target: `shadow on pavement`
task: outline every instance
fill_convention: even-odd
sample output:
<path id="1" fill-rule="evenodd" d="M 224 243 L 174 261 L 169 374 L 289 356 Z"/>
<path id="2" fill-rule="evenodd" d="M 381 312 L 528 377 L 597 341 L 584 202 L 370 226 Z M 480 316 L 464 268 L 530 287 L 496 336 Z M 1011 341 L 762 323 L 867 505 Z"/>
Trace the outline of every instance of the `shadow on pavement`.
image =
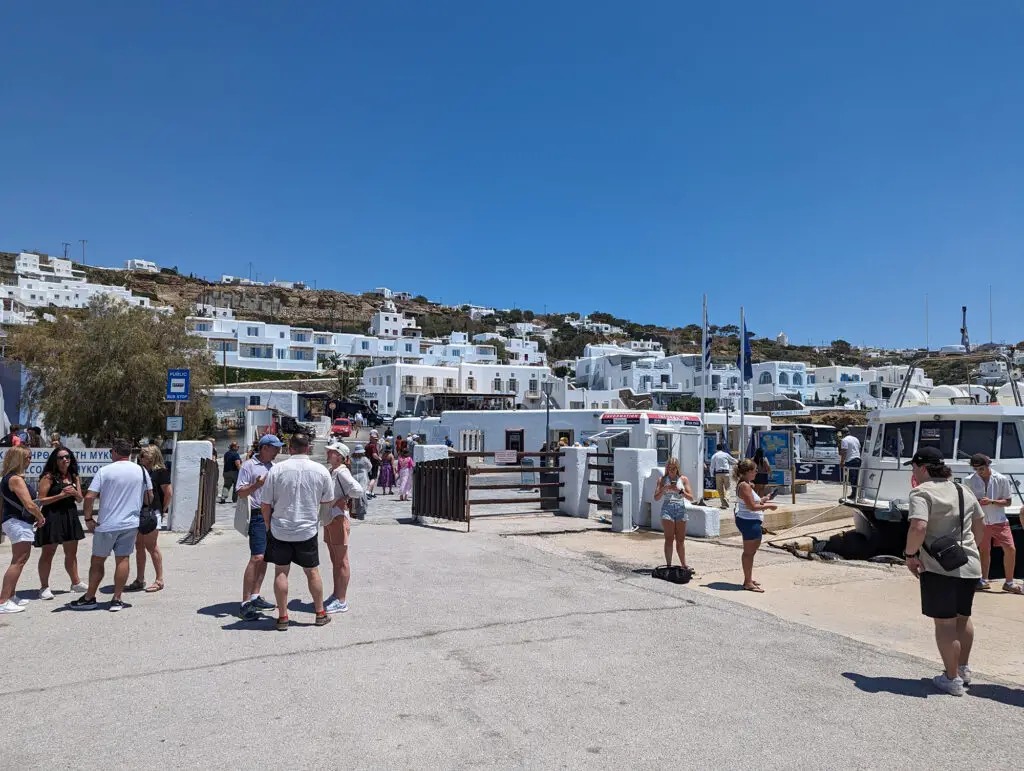
<path id="1" fill-rule="evenodd" d="M 703 587 L 722 591 L 744 591 L 744 586 L 740 583 L 734 583 L 719 581 L 715 581 L 702 585 Z"/>
<path id="2" fill-rule="evenodd" d="M 312 601 L 305 602 L 296 598 L 289 601 L 288 606 L 287 605 L 289 611 L 306 612 L 312 614 L 316 613 Z"/>
<path id="3" fill-rule="evenodd" d="M 868 693 L 886 692 L 920 698 L 943 695 L 935 687 L 929 678 L 914 679 L 887 677 L 870 677 L 856 673 L 846 672 L 842 676 L 853 681 L 857 688 Z M 1024 689 L 1012 688 L 997 684 L 985 683 L 976 683 L 966 687 L 966 695 L 973 697 L 986 699 L 1010 706 L 1024 708 Z"/>
<path id="4" fill-rule="evenodd" d="M 652 568 L 638 568 L 631 571 L 634 574 L 639 575 L 650 576 L 654 573 Z"/>
<path id="5" fill-rule="evenodd" d="M 844 672 L 841 676 L 852 681 L 857 688 L 865 692 L 875 694 L 884 692 L 919 698 L 944 695 L 937 690 L 929 678 L 914 679 L 890 677 L 873 677 L 851 672 Z"/>
<path id="6" fill-rule="evenodd" d="M 197 609 L 198 614 L 210 616 L 215 618 L 238 617 L 240 602 L 223 602 Z"/>
<path id="7" fill-rule="evenodd" d="M 992 700 L 1010 706 L 1024 708 L 1024 689 L 1016 689 L 996 684 L 977 683 L 967 687 L 967 692 L 969 696 Z"/>

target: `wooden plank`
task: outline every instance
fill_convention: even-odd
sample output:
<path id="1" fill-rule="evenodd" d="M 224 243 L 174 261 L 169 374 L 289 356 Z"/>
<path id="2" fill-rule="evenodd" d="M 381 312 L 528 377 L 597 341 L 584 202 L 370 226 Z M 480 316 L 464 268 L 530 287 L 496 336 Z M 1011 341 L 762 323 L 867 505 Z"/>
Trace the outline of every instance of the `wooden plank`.
<path id="1" fill-rule="evenodd" d="M 611 501 L 603 501 L 598 499 L 588 498 L 588 503 L 595 504 L 601 506 L 611 508 Z"/>
<path id="2" fill-rule="evenodd" d="M 610 464 L 588 464 L 587 467 L 588 470 L 596 470 L 601 471 L 603 470 L 614 471 L 614 466 Z"/>
<path id="3" fill-rule="evenodd" d="M 503 484 L 473 485 L 470 491 L 481 490 L 514 489 L 529 489 L 551 487 L 564 487 L 564 483 L 560 482 L 541 482 L 543 483 L 523 484 L 519 483 Z"/>
<path id="4" fill-rule="evenodd" d="M 547 467 L 521 466 L 504 466 L 494 467 L 488 466 L 486 467 L 475 467 L 467 469 L 471 475 L 481 475 L 499 473 L 519 473 L 526 471 L 536 473 L 542 469 L 548 473 L 556 473 L 565 471 L 564 467 L 555 468 Z"/>
<path id="5" fill-rule="evenodd" d="M 539 503 L 550 499 L 538 497 L 517 497 L 515 498 L 471 499 L 472 505 L 497 504 L 510 504 L 533 503 Z"/>

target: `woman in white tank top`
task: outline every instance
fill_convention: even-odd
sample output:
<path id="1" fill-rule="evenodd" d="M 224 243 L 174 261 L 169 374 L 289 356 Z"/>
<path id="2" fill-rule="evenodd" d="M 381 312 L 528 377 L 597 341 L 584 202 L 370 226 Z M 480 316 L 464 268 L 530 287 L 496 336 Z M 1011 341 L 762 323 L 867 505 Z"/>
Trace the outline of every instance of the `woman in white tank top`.
<path id="1" fill-rule="evenodd" d="M 754 461 L 747 459 L 740 462 L 733 471 L 737 484 L 737 493 L 736 524 L 743 538 L 743 551 L 741 560 L 744 577 L 743 588 L 748 591 L 764 592 L 759 583 L 753 580 L 752 573 L 754 557 L 761 543 L 763 511 L 777 509 L 777 505 L 765 501 L 754 491 L 752 482 L 758 472 Z"/>

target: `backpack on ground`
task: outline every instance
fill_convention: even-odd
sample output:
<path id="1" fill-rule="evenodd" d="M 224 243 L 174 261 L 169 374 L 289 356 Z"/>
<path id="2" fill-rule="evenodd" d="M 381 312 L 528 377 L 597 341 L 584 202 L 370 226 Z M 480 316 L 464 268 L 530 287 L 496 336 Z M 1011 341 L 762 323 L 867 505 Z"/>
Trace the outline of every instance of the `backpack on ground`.
<path id="1" fill-rule="evenodd" d="M 685 584 L 689 582 L 694 572 L 692 569 L 679 566 L 658 566 L 652 572 L 652 576 L 657 579 L 661 579 L 678 584 Z"/>

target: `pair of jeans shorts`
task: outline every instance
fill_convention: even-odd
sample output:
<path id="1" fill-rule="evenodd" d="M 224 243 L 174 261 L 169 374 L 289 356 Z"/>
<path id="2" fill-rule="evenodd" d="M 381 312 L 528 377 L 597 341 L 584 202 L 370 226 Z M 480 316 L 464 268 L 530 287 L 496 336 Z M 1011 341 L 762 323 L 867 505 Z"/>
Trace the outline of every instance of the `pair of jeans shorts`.
<path id="1" fill-rule="evenodd" d="M 248 536 L 251 556 L 264 556 L 267 546 L 267 533 L 266 524 L 263 516 L 261 510 L 250 509 L 250 520 L 248 530 Z"/>
<path id="2" fill-rule="evenodd" d="M 743 541 L 761 540 L 763 535 L 762 528 L 762 520 L 735 517 L 736 528 L 740 531 Z"/>
<path id="3" fill-rule="evenodd" d="M 676 522 L 688 522 L 688 514 L 684 502 L 677 500 L 673 500 L 664 503 L 661 510 L 661 519 Z"/>

